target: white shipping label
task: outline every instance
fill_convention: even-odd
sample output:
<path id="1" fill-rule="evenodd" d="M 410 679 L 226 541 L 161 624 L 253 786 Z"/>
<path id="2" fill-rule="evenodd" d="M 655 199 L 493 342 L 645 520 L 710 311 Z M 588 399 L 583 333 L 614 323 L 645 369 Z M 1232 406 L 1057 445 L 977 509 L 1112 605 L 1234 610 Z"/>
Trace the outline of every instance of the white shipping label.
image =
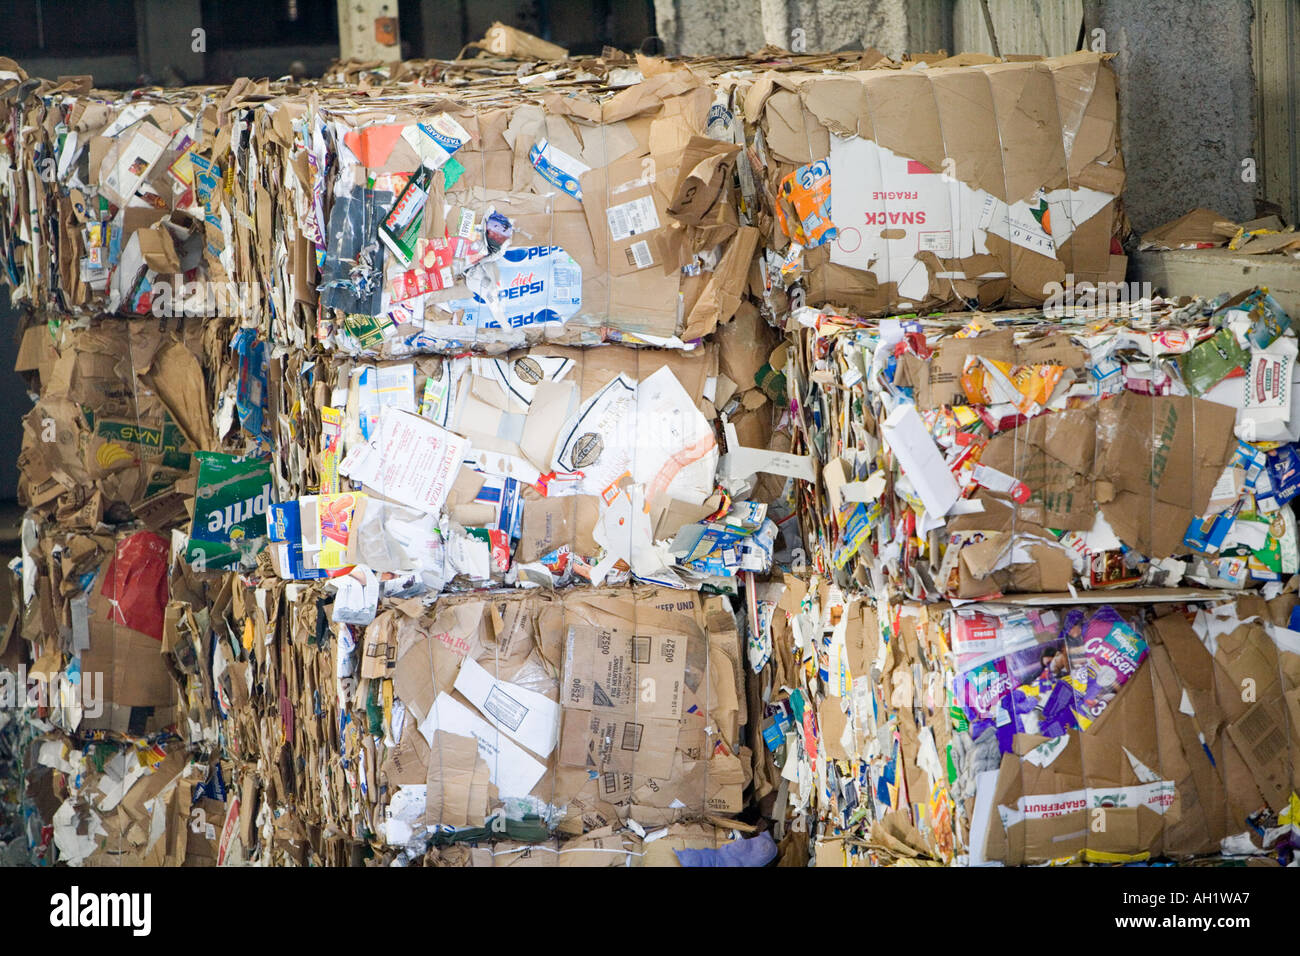
<path id="1" fill-rule="evenodd" d="M 628 247 L 626 251 L 629 264 L 638 269 L 643 269 L 653 264 L 653 256 L 647 242 L 642 240 Z"/>
<path id="2" fill-rule="evenodd" d="M 616 242 L 624 240 L 632 236 L 650 232 L 661 227 L 653 199 L 648 195 L 631 201 L 609 207 L 606 212 L 612 239 Z"/>
<path id="3" fill-rule="evenodd" d="M 919 233 L 919 251 L 932 252 L 939 256 L 947 258 L 952 256 L 952 237 L 951 232 L 935 231 L 928 231 Z"/>
<path id="4" fill-rule="evenodd" d="M 541 694 L 516 684 L 496 678 L 474 660 L 466 658 L 455 680 L 454 688 L 465 696 L 494 726 L 541 757 L 549 756 L 555 745 L 560 721 L 560 709 L 558 704 Z"/>

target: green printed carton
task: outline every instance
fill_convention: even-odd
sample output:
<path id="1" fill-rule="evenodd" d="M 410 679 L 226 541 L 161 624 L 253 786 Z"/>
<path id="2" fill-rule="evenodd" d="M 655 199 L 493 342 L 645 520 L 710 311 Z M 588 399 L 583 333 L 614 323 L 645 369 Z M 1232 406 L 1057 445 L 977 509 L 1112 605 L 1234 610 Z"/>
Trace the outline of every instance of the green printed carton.
<path id="1" fill-rule="evenodd" d="M 269 458 L 237 456 L 223 453 L 199 451 L 194 454 L 200 460 L 194 514 L 186 556 L 187 561 L 200 570 L 212 570 L 254 567 L 258 554 L 267 544 L 267 513 L 271 490 Z"/>

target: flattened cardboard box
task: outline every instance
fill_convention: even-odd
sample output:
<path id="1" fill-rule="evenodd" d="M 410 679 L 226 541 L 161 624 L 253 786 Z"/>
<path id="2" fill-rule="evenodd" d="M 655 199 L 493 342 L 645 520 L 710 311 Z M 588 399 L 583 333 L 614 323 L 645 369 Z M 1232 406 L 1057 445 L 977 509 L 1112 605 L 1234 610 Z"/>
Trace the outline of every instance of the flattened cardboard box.
<path id="1" fill-rule="evenodd" d="M 957 305 L 977 299 L 982 307 L 1041 303 L 1067 273 L 1095 282 L 1111 273 L 1111 237 L 1117 233 L 1124 169 L 1117 150 L 1115 78 L 1106 57 L 1084 52 L 1040 61 L 847 74 L 765 73 L 750 81 L 744 97 L 750 163 L 768 198 L 781 192 L 791 175 L 829 177 L 831 230 L 801 256 L 810 305 L 833 304 L 872 314 Z M 767 219 L 766 245 L 783 256 L 790 241 L 773 216 Z"/>
<path id="2" fill-rule="evenodd" d="M 562 763 L 601 772 L 634 773 L 667 779 L 671 774 L 684 698 L 685 640 L 666 636 L 638 636 L 617 631 L 571 628 L 566 642 L 563 684 L 565 710 L 560 752 Z"/>
<path id="3" fill-rule="evenodd" d="M 554 596 L 537 591 L 441 597 L 428 612 L 413 604 L 383 611 L 373 626 L 395 636 L 397 655 L 392 686 L 410 714 L 399 745 L 381 758 L 389 786 L 427 784 L 426 822 L 473 826 L 484 803 L 473 795 L 472 777 L 436 776 L 437 752 L 416 728 L 444 697 L 485 720 L 488 743 L 503 747 L 522 741 L 523 724 L 501 723 L 509 715 L 465 681 L 468 671 L 479 669 L 517 702 L 509 714 L 518 714 L 530 691 L 543 692 L 559 705 L 556 746 L 548 754 L 529 749 L 516 763 L 545 765 L 531 795 L 568 810 L 559 827 L 565 834 L 608 825 L 632 812 L 648 826 L 660 819 L 665 825 L 690 814 L 739 812 L 746 775 L 740 757 L 714 755 L 713 741 L 723 741 L 734 753 L 743 716 L 735 689 L 741 680 L 734 628 L 704 627 L 705 615 L 697 592 L 644 587 L 575 589 Z M 496 812 L 496 785 L 487 790 L 487 813 Z M 557 678 L 550 684 L 537 680 L 543 671 Z M 490 758 L 485 765 L 495 781 L 497 769 Z M 575 707 L 564 696 L 573 692 Z"/>

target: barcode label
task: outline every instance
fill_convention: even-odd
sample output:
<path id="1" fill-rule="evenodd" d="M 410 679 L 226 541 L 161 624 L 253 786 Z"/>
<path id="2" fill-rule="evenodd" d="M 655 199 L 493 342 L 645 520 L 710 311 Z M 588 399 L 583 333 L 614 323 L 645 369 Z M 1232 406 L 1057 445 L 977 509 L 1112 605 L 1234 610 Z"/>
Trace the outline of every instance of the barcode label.
<path id="1" fill-rule="evenodd" d="M 919 250 L 933 252 L 942 257 L 950 257 L 952 248 L 952 233 L 948 231 L 927 231 L 918 233 Z"/>
<path id="2" fill-rule="evenodd" d="M 461 209 L 456 230 L 456 235 L 460 238 L 468 240 L 472 240 L 475 236 L 475 216 L 474 212 L 468 209 Z"/>
<path id="3" fill-rule="evenodd" d="M 644 728 L 644 725 L 628 722 L 623 724 L 623 731 L 621 737 L 621 749 L 624 751 L 630 751 L 635 752 L 640 750 Z"/>
<path id="4" fill-rule="evenodd" d="M 626 248 L 626 253 L 629 265 L 637 269 L 643 269 L 653 264 L 653 257 L 650 251 L 648 244 L 645 240 L 641 240 Z"/>
<path id="5" fill-rule="evenodd" d="M 659 228 L 660 224 L 653 200 L 650 196 L 644 196 L 629 202 L 610 207 L 607 211 L 607 217 L 612 238 L 615 242 Z"/>

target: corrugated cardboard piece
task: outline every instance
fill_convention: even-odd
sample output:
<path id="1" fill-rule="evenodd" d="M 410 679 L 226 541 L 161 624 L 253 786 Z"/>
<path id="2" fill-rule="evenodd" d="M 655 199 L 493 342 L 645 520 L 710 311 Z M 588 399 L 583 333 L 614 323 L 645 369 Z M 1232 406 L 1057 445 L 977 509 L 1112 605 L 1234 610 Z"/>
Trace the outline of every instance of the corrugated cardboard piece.
<path id="1" fill-rule="evenodd" d="M 766 290 L 775 310 L 797 282 L 811 305 L 833 304 L 865 315 L 941 307 L 1014 306 L 1043 302 L 1052 282 L 1101 280 L 1110 274 L 1111 239 L 1119 230 L 1118 198 L 1125 178 L 1117 147 L 1115 79 L 1106 57 L 1084 52 L 1045 60 L 898 71 L 878 70 L 841 74 L 766 73 L 749 80 L 742 92 L 749 160 L 764 216 Z M 796 218 L 816 225 L 810 234 L 789 224 Z"/>

